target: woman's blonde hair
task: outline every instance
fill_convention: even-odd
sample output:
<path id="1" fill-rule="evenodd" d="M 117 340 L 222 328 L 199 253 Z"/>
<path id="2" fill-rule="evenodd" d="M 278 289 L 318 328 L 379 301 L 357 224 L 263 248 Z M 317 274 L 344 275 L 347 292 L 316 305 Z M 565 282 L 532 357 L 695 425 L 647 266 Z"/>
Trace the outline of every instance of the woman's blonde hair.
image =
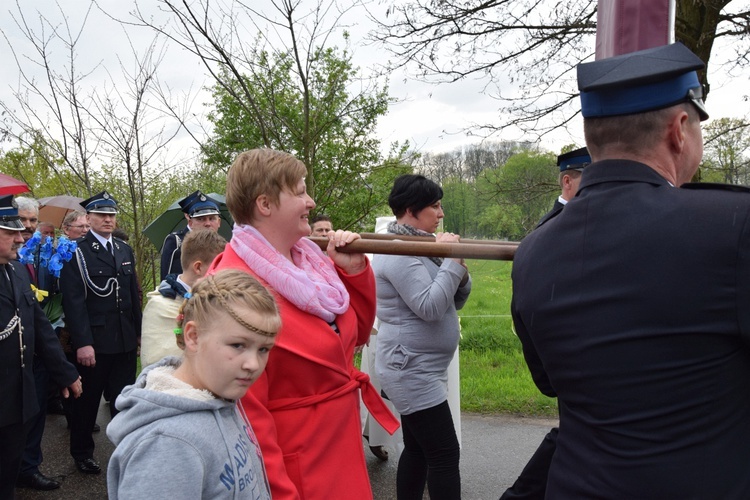
<path id="1" fill-rule="evenodd" d="M 278 204 L 281 191 L 286 190 L 293 190 L 299 181 L 307 175 L 307 169 L 304 163 L 291 154 L 270 149 L 253 149 L 242 153 L 237 157 L 231 166 L 227 176 L 226 204 L 235 222 L 239 224 L 250 224 L 253 218 L 256 199 L 261 195 L 267 195 L 273 203 Z"/>
<path id="2" fill-rule="evenodd" d="M 253 277 L 245 272 L 233 269 L 226 269 L 200 279 L 191 290 L 191 295 L 182 304 L 177 320 L 177 344 L 184 349 L 184 342 L 182 338 L 182 326 L 189 321 L 194 321 L 199 324 L 207 324 L 217 310 L 224 311 L 245 328 L 259 334 L 270 337 L 275 336 L 281 326 L 281 319 L 276 302 L 270 292 Z M 246 321 L 237 311 L 251 310 L 263 318 L 263 325 L 253 325 Z"/>

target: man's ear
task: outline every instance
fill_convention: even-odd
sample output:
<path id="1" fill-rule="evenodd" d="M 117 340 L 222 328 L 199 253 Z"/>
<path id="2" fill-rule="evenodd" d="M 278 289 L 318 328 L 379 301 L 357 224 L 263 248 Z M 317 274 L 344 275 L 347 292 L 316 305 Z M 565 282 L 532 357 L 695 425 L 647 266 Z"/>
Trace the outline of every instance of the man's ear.
<path id="1" fill-rule="evenodd" d="M 669 124 L 668 138 L 671 150 L 678 155 L 682 153 L 685 147 L 687 134 L 686 132 L 687 128 L 690 124 L 690 116 L 686 111 L 682 110 L 673 116 Z"/>

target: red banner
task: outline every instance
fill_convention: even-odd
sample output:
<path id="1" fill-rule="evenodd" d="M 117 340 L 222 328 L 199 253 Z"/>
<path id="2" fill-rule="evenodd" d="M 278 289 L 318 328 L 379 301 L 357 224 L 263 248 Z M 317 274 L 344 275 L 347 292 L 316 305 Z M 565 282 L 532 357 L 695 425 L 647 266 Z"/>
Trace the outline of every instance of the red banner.
<path id="1" fill-rule="evenodd" d="M 598 0 L 596 51 L 596 60 L 667 44 L 673 42 L 674 6 L 674 0 Z"/>

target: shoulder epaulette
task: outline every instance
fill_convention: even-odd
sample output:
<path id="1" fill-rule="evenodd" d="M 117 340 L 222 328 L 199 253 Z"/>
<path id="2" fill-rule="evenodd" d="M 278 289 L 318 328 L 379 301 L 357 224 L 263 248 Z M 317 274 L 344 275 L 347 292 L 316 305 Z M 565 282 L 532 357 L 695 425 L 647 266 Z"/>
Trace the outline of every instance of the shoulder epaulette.
<path id="1" fill-rule="evenodd" d="M 718 183 L 711 183 L 698 182 L 694 183 L 686 183 L 681 185 L 680 188 L 695 190 L 719 190 L 744 193 L 750 193 L 750 187 L 741 185 Z"/>

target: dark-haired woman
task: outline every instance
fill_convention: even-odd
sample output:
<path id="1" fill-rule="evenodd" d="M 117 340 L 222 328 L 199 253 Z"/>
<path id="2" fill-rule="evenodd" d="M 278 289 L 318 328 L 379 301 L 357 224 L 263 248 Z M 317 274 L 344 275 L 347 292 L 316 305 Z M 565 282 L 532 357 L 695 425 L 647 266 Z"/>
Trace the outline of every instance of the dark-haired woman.
<path id="1" fill-rule="evenodd" d="M 377 290 L 377 314 L 381 324 L 378 336 L 376 371 L 384 391 L 401 415 L 404 440 L 404 450 L 399 461 L 397 477 L 398 500 L 422 499 L 426 483 L 432 500 L 459 499 L 461 492 L 459 467 L 460 449 L 447 399 L 447 370 L 456 350 L 459 339 L 459 325 L 457 312 L 465 303 L 471 291 L 471 280 L 462 260 L 404 256 L 377 255 L 373 261 Z M 411 174 L 397 177 L 389 197 L 389 204 L 397 220 L 388 226 L 389 233 L 408 235 L 434 235 L 444 215 L 441 204 L 443 193 L 439 185 L 423 176 Z M 445 243 L 459 241 L 459 236 L 451 233 L 438 233 L 435 241 Z"/>

